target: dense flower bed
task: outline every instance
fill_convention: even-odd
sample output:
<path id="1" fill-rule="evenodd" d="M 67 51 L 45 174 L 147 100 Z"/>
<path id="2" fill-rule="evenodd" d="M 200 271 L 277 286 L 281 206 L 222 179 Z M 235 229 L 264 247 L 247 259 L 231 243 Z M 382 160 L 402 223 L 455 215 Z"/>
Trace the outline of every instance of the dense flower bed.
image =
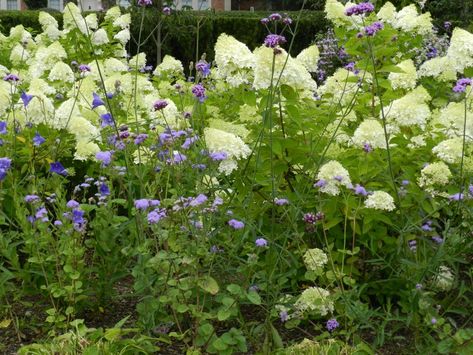
<path id="1" fill-rule="evenodd" d="M 179 344 L 188 354 L 270 352 L 303 338 L 313 337 L 283 351 L 290 353 L 336 351 L 369 353 L 384 342 L 384 333 L 409 328 L 417 345 L 426 351 L 452 352 L 469 342 L 469 269 L 462 266 L 471 255 L 473 144 L 472 72 L 473 64 L 473 34 L 455 27 L 446 46 L 434 32 L 429 13 L 420 14 L 414 4 L 397 11 L 389 2 L 376 12 L 372 3 L 347 4 L 326 0 L 325 15 L 335 26 L 336 50 L 345 66 L 327 69 L 327 51 L 333 51 L 333 44 L 312 45 L 293 58 L 287 54 L 298 34 L 297 20 L 275 13 L 260 22 L 269 32 L 262 46 L 253 51 L 230 35 L 220 35 L 215 47 L 215 60 L 208 63 L 205 56 L 189 67 L 190 75 L 185 76 L 184 64 L 169 55 L 155 69 L 148 65 L 145 53 L 127 54 L 131 16 L 115 7 L 109 10 L 100 25 L 94 13 L 84 17 L 73 3 L 66 5 L 62 30 L 52 16 L 40 12 L 41 33 L 33 35 L 20 26 L 12 28 L 8 37 L 1 37 L 0 130 L 0 230 L 0 295 L 6 302 L 3 310 L 6 327 L 18 317 L 16 305 L 34 296 L 50 336 L 62 334 L 49 343 L 25 346 L 19 353 L 91 351 L 150 353 L 170 343 Z M 109 330 L 87 328 L 88 312 L 113 312 L 113 301 L 125 293 L 137 305 L 132 324 L 125 318 Z M 283 335 L 291 329 L 304 335 L 293 338 Z M 138 3 L 143 9 L 151 2 L 144 0 Z M 369 347 L 363 340 L 376 338 Z"/>

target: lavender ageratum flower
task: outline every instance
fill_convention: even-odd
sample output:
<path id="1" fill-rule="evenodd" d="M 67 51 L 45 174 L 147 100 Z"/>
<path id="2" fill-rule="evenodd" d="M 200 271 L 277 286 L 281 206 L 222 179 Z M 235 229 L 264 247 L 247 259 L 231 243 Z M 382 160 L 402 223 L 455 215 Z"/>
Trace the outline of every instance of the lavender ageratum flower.
<path id="1" fill-rule="evenodd" d="M 417 241 L 415 240 L 410 240 L 408 243 L 410 250 L 414 252 L 417 250 Z"/>
<path id="2" fill-rule="evenodd" d="M 289 320 L 289 316 L 287 311 L 281 311 L 279 314 L 280 319 L 283 323 Z"/>
<path id="3" fill-rule="evenodd" d="M 89 66 L 85 64 L 82 64 L 78 66 L 78 68 L 81 73 L 90 72 L 91 70 L 90 66 Z"/>
<path id="4" fill-rule="evenodd" d="M 152 5 L 152 0 L 138 0 L 137 3 L 140 6 L 145 7 L 151 5 Z"/>
<path id="5" fill-rule="evenodd" d="M 64 167 L 60 162 L 54 162 L 50 163 L 50 172 L 53 173 L 64 176 L 66 176 L 68 175 L 67 171 Z"/>
<path id="6" fill-rule="evenodd" d="M 67 202 L 66 207 L 67 207 L 71 209 L 75 209 L 79 207 L 80 205 L 77 201 L 73 200 L 71 200 Z"/>
<path id="7" fill-rule="evenodd" d="M 6 135 L 7 133 L 7 122 L 3 121 L 0 121 L 0 135 Z"/>
<path id="8" fill-rule="evenodd" d="M 468 190 L 470 195 L 473 196 L 473 185 L 469 185 L 469 189 Z"/>
<path id="9" fill-rule="evenodd" d="M 155 207 L 160 205 L 160 201 L 155 199 L 150 199 L 152 200 L 148 200 L 150 207 Z"/>
<path id="10" fill-rule="evenodd" d="M 31 203 L 29 204 L 35 203 L 40 201 L 40 197 L 36 195 L 26 195 L 24 199 L 24 201 L 27 203 Z"/>
<path id="11" fill-rule="evenodd" d="M 72 212 L 72 216 L 71 217 L 74 227 L 75 230 L 79 232 L 83 232 L 85 228 L 85 226 L 87 222 L 85 218 L 84 217 L 85 212 L 82 210 L 78 209 L 74 209 Z"/>
<path id="12" fill-rule="evenodd" d="M 4 76 L 3 80 L 5 81 L 14 82 L 18 82 L 20 79 L 17 75 L 13 74 L 9 74 L 5 76 Z"/>
<path id="13" fill-rule="evenodd" d="M 468 78 L 461 78 L 463 79 L 459 79 L 453 89 L 454 92 L 458 93 L 462 93 L 466 91 L 466 87 L 472 85 L 472 79 Z"/>
<path id="14" fill-rule="evenodd" d="M 150 205 L 149 200 L 147 199 L 137 199 L 139 200 L 135 200 L 134 205 L 136 209 L 141 210 L 146 210 Z"/>
<path id="15" fill-rule="evenodd" d="M 370 25 L 364 28 L 364 30 L 367 36 L 374 36 L 376 33 L 384 28 L 384 25 L 380 22 L 377 21 Z"/>
<path id="16" fill-rule="evenodd" d="M 351 62 L 347 64 L 343 67 L 347 70 L 350 71 L 353 71 L 351 72 L 355 71 L 355 62 Z"/>
<path id="17" fill-rule="evenodd" d="M 285 43 L 286 43 L 286 38 L 283 36 L 275 34 L 268 34 L 264 41 L 264 45 L 269 48 L 275 48 Z"/>
<path id="18" fill-rule="evenodd" d="M 4 178 L 5 179 L 7 173 L 11 166 L 11 159 L 10 159 L 6 157 L 2 157 L 4 158 L 0 158 L 0 180 L 1 182 Z"/>
<path id="19" fill-rule="evenodd" d="M 228 154 L 225 152 L 212 152 L 214 153 L 210 153 L 209 156 L 213 161 L 222 161 L 228 158 Z"/>
<path id="20" fill-rule="evenodd" d="M 193 85 L 192 91 L 193 95 L 199 100 L 199 102 L 203 103 L 207 97 L 206 94 L 206 90 L 202 84 L 198 84 L 194 86 Z"/>
<path id="21" fill-rule="evenodd" d="M 25 108 L 27 107 L 29 103 L 33 98 L 34 97 L 33 95 L 29 95 L 25 92 L 23 91 L 20 97 L 23 102 Z"/>
<path id="22" fill-rule="evenodd" d="M 112 152 L 110 151 L 102 151 L 97 153 L 96 154 L 96 159 L 101 162 L 103 167 L 110 165 L 112 158 Z"/>
<path id="23" fill-rule="evenodd" d="M 164 15 L 168 16 L 171 15 L 171 8 L 167 6 L 165 6 L 162 11 Z"/>
<path id="24" fill-rule="evenodd" d="M 431 320 L 431 324 L 434 325 L 437 323 L 437 319 L 433 317 Z"/>
<path id="25" fill-rule="evenodd" d="M 149 224 L 155 224 L 159 222 L 162 219 L 166 217 L 166 214 L 165 209 L 161 209 L 161 210 L 156 209 L 148 213 L 147 218 Z"/>
<path id="26" fill-rule="evenodd" d="M 410 183 L 410 181 L 408 180 L 402 180 L 402 185 L 405 186 L 409 185 Z"/>
<path id="27" fill-rule="evenodd" d="M 274 201 L 275 204 L 279 206 L 281 206 L 289 204 L 289 200 L 288 200 L 284 198 L 275 198 Z"/>
<path id="28" fill-rule="evenodd" d="M 451 201 L 459 201 L 464 199 L 464 194 L 462 193 L 457 193 L 452 195 L 450 195 L 449 198 Z"/>
<path id="29" fill-rule="evenodd" d="M 366 153 L 370 153 L 373 149 L 369 143 L 364 143 L 363 145 L 363 149 Z"/>
<path id="30" fill-rule="evenodd" d="M 437 244 L 442 244 L 444 242 L 443 238 L 437 235 L 438 236 L 434 236 L 431 238 L 433 242 L 435 242 Z"/>
<path id="31" fill-rule="evenodd" d="M 205 78 L 209 76 L 211 72 L 210 68 L 210 64 L 203 60 L 200 60 L 195 66 L 196 70 Z"/>
<path id="32" fill-rule="evenodd" d="M 245 225 L 243 222 L 233 219 L 232 218 L 229 222 L 228 220 L 228 225 L 237 230 L 242 229 L 246 226 Z"/>
<path id="33" fill-rule="evenodd" d="M 160 100 L 155 101 L 153 105 L 155 111 L 161 110 L 168 106 L 168 102 L 165 100 L 160 99 Z"/>
<path id="34" fill-rule="evenodd" d="M 357 195 L 367 196 L 368 194 L 368 193 L 364 187 L 358 184 L 357 183 L 354 189 L 354 193 Z"/>
<path id="35" fill-rule="evenodd" d="M 136 145 L 139 145 L 143 143 L 148 137 L 148 135 L 144 133 L 140 134 L 138 134 L 134 141 L 135 146 Z"/>
<path id="36" fill-rule="evenodd" d="M 48 213 L 45 207 L 43 206 L 39 208 L 38 208 L 35 213 L 35 220 L 40 220 L 47 223 L 48 219 L 47 215 Z"/>
<path id="37" fill-rule="evenodd" d="M 334 330 L 339 327 L 339 325 L 338 321 L 334 318 L 327 320 L 326 327 L 329 332 L 335 331 Z"/>
<path id="38" fill-rule="evenodd" d="M 361 15 L 368 14 L 374 11 L 374 5 L 369 2 L 363 2 L 359 4 L 351 7 L 350 7 L 345 11 L 345 15 L 350 16 L 357 15 Z"/>
<path id="39" fill-rule="evenodd" d="M 193 169 L 200 170 L 204 170 L 206 169 L 206 165 L 204 164 L 193 164 L 192 167 Z"/>
<path id="40" fill-rule="evenodd" d="M 167 163 L 172 164 L 179 164 L 187 160 L 187 156 L 179 152 L 175 151 L 174 153 L 173 151 L 172 159 L 167 159 Z"/>
<path id="41" fill-rule="evenodd" d="M 255 245 L 258 247 L 266 247 L 268 244 L 267 240 L 263 238 L 258 238 L 257 240 L 256 238 Z"/>
<path id="42" fill-rule="evenodd" d="M 320 188 L 325 186 L 327 184 L 326 180 L 322 179 L 318 180 L 314 185 L 314 187 Z"/>
<path id="43" fill-rule="evenodd" d="M 422 225 L 421 229 L 424 231 L 428 232 L 433 231 L 433 228 L 431 227 L 432 223 L 432 221 L 428 220 L 427 222 Z"/>
<path id="44" fill-rule="evenodd" d="M 97 93 L 93 93 L 92 95 L 93 95 L 92 105 L 92 109 L 96 109 L 94 108 L 105 105 L 104 101 L 103 101 Z"/>
<path id="45" fill-rule="evenodd" d="M 33 141 L 33 145 L 37 147 L 41 146 L 44 142 L 45 144 L 46 139 L 43 137 L 37 132 L 36 132 L 32 140 Z"/>
<path id="46" fill-rule="evenodd" d="M 62 226 L 63 225 L 62 221 L 58 220 L 55 220 L 54 222 L 54 226 Z"/>
<path id="47" fill-rule="evenodd" d="M 186 138 L 184 142 L 181 146 L 182 149 L 186 149 L 186 150 L 190 148 L 192 144 L 196 142 L 199 138 L 198 136 L 194 136 Z"/>
<path id="48" fill-rule="evenodd" d="M 104 128 L 108 126 L 112 126 L 113 127 L 115 125 L 114 120 L 111 114 L 111 113 L 100 114 L 101 122 L 101 127 Z"/>
<path id="49" fill-rule="evenodd" d="M 207 196 L 203 194 L 199 194 L 197 197 L 192 200 L 189 204 L 189 206 L 195 207 L 200 205 L 204 203 L 208 200 Z"/>

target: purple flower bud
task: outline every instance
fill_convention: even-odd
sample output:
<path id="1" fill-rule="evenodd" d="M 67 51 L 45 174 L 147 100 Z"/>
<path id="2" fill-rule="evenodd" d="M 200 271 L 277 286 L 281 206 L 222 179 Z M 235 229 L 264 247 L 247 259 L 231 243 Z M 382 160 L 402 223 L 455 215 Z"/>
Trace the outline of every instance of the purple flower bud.
<path id="1" fill-rule="evenodd" d="M 153 104 L 153 106 L 155 111 L 161 110 L 165 108 L 168 104 L 169 103 L 165 100 L 160 100 L 162 99 L 158 100 Z"/>
<path id="2" fill-rule="evenodd" d="M 268 244 L 267 240 L 263 238 L 258 238 L 257 240 L 256 238 L 255 245 L 258 247 L 266 247 Z"/>

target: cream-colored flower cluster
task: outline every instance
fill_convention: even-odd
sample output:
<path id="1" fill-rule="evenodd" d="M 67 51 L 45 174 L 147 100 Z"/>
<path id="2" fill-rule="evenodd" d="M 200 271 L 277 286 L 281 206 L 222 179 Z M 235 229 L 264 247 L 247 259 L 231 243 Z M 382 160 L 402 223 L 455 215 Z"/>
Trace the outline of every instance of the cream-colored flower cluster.
<path id="1" fill-rule="evenodd" d="M 215 47 L 215 62 L 217 66 L 216 73 L 217 78 L 224 79 L 231 87 L 237 87 L 241 85 L 250 83 L 253 77 L 253 73 L 252 71 L 255 66 L 255 57 L 245 44 L 241 43 L 232 36 L 225 34 L 221 34 L 217 40 Z"/>
<path id="2" fill-rule="evenodd" d="M 247 158 L 251 154 L 251 149 L 245 144 L 243 140 L 236 135 L 216 128 L 204 128 L 204 137 L 207 148 L 210 153 L 225 153 L 227 158 L 221 161 L 218 168 L 219 172 L 229 175 L 238 167 L 237 162 L 238 160 Z"/>
<path id="3" fill-rule="evenodd" d="M 296 313 L 301 315 L 313 312 L 321 316 L 325 316 L 329 313 L 333 312 L 334 308 L 334 304 L 330 297 L 330 292 L 322 288 L 318 287 L 310 287 L 303 291 L 299 298 L 297 300 L 294 305 L 295 311 Z"/>
<path id="4" fill-rule="evenodd" d="M 326 193 L 333 196 L 339 195 L 341 185 L 348 188 L 353 186 L 352 185 L 348 171 L 341 165 L 338 161 L 332 160 L 321 167 L 319 172 L 317 176 L 318 182 L 317 184 L 321 192 Z"/>
<path id="5" fill-rule="evenodd" d="M 387 211 L 391 211 L 396 208 L 393 197 L 389 194 L 383 191 L 375 191 L 367 197 L 364 204 L 366 208 Z"/>
<path id="6" fill-rule="evenodd" d="M 421 171 L 421 176 L 419 180 L 419 186 L 424 187 L 429 187 L 442 186 L 447 185 L 452 175 L 449 168 L 445 163 L 441 162 L 435 162 L 424 167 Z"/>
<path id="7" fill-rule="evenodd" d="M 307 270 L 314 271 L 321 271 L 328 261 L 327 255 L 320 249 L 316 248 L 312 248 L 314 249 L 308 249 L 305 253 L 303 257 L 304 263 L 307 269 Z"/>

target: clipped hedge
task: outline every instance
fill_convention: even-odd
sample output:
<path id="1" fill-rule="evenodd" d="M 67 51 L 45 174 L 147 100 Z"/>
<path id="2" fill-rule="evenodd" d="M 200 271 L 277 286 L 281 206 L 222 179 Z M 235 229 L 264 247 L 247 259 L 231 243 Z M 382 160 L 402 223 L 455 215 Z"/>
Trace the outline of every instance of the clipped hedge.
<path id="1" fill-rule="evenodd" d="M 269 12 L 251 12 L 245 11 L 217 12 L 179 11 L 164 19 L 161 31 L 162 44 L 161 53 L 170 54 L 186 63 L 199 59 L 202 53 L 206 53 L 209 60 L 214 56 L 213 47 L 220 33 L 226 33 L 245 43 L 252 49 L 260 45 L 263 41 L 267 31 L 260 22 L 261 18 L 267 16 Z M 322 12 L 308 11 L 302 13 L 299 23 L 299 34 L 294 44 L 292 53 L 296 54 L 312 43 L 316 34 L 326 30 L 329 24 L 325 19 Z M 146 52 L 148 60 L 153 66 L 159 59 L 158 48 L 156 41 L 158 31 L 153 31 L 162 13 L 153 7 L 146 10 L 141 38 L 143 43 L 140 50 Z M 20 24 L 36 32 L 41 32 L 41 27 L 38 21 L 38 11 L 0 11 L 0 30 L 7 35 L 10 28 Z M 132 11 L 132 20 L 130 48 L 131 54 L 136 52 L 141 20 L 141 11 Z M 62 24 L 62 13 L 54 11 L 50 13 Z M 295 19 L 299 16 L 299 12 L 288 13 Z"/>

